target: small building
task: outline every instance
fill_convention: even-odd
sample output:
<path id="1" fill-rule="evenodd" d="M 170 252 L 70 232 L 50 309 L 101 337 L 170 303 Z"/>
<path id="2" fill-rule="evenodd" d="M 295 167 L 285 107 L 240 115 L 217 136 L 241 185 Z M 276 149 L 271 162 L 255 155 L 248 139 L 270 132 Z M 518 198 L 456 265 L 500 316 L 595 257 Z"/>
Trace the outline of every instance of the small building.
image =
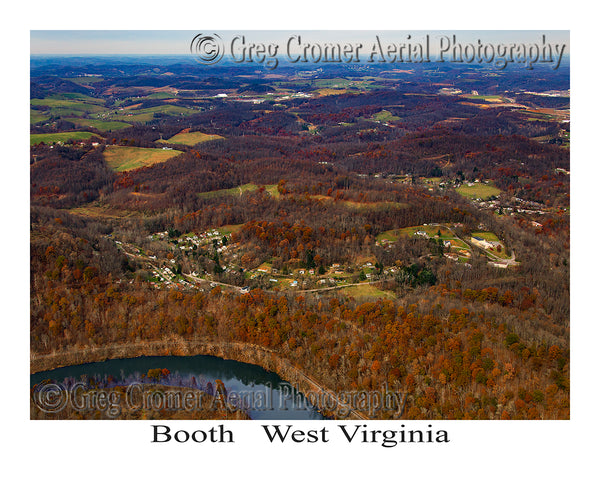
<path id="1" fill-rule="evenodd" d="M 471 243 L 472 243 L 482 248 L 497 248 L 497 247 L 502 245 L 500 241 L 495 241 L 487 240 L 477 236 L 472 236 L 471 239 Z"/>

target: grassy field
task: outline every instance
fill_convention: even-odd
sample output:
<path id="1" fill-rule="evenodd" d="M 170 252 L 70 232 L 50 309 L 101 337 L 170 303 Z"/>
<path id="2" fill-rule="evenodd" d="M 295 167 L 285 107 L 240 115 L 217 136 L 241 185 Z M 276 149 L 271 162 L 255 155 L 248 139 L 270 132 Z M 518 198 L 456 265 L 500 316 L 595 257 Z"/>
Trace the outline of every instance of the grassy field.
<path id="1" fill-rule="evenodd" d="M 47 121 L 50 117 L 50 115 L 38 110 L 30 109 L 30 123 L 33 124 L 44 121 Z"/>
<path id="2" fill-rule="evenodd" d="M 62 78 L 65 80 L 81 85 L 85 85 L 102 81 L 104 80 L 104 78 L 100 76 L 84 76 L 80 77 L 72 77 Z"/>
<path id="3" fill-rule="evenodd" d="M 489 241 L 500 241 L 498 237 L 492 232 L 482 231 L 477 231 L 470 234 L 474 237 L 477 237 L 482 238 Z"/>
<path id="4" fill-rule="evenodd" d="M 102 131 L 107 131 L 118 130 L 131 127 L 131 125 L 127 123 L 118 121 L 110 121 L 95 119 L 73 118 L 65 118 L 65 120 L 71 122 L 80 127 L 92 127 Z"/>
<path id="5" fill-rule="evenodd" d="M 168 92 L 156 92 L 146 96 L 146 98 L 151 99 L 171 99 L 176 98 L 176 95 L 172 93 Z"/>
<path id="6" fill-rule="evenodd" d="M 223 139 L 224 137 L 217 135 L 207 134 L 200 132 L 193 132 L 189 133 L 179 133 L 165 141 L 162 142 L 177 144 L 182 144 L 190 146 L 196 145 L 196 144 L 212 140 Z"/>
<path id="7" fill-rule="evenodd" d="M 119 111 L 114 117 L 119 120 L 143 123 L 153 120 L 155 114 L 160 114 L 174 116 L 182 116 L 191 115 L 200 111 L 201 110 L 188 108 L 166 104 L 164 105 L 142 109 L 134 109 Z"/>
<path id="8" fill-rule="evenodd" d="M 147 148 L 120 146 L 108 146 L 104 152 L 105 159 L 110 168 L 117 172 L 121 172 L 131 170 L 164 162 L 182 153 L 175 150 L 167 150 Z"/>
<path id="9" fill-rule="evenodd" d="M 400 117 L 395 116 L 390 112 L 387 110 L 382 110 L 376 114 L 371 117 L 371 119 L 385 123 L 393 121 L 400 120 Z"/>
<path id="10" fill-rule="evenodd" d="M 499 95 L 465 95 L 465 97 L 469 99 L 473 99 L 484 100 L 490 102 L 501 102 L 503 98 Z"/>
<path id="11" fill-rule="evenodd" d="M 332 197 L 324 195 L 308 195 L 311 199 L 324 201 L 327 202 L 336 202 L 347 207 L 356 209 L 373 210 L 386 210 L 394 208 L 407 208 L 409 205 L 405 203 L 388 201 L 372 202 L 358 202 L 350 200 L 336 200 Z"/>
<path id="12" fill-rule="evenodd" d="M 231 234 L 237 232 L 242 228 L 244 224 L 233 224 L 229 225 L 225 225 L 216 229 L 223 235 L 226 235 Z"/>
<path id="13" fill-rule="evenodd" d="M 396 298 L 394 294 L 390 292 L 381 290 L 374 286 L 370 284 L 364 284 L 340 289 L 339 291 L 346 296 L 350 297 L 354 297 L 356 299 L 375 298 L 392 299 Z"/>
<path id="14" fill-rule="evenodd" d="M 442 178 L 443 177 L 423 177 L 419 179 L 422 180 L 423 183 L 430 185 L 437 185 L 441 182 Z"/>
<path id="15" fill-rule="evenodd" d="M 388 230 L 377 235 L 376 240 L 380 242 L 383 240 L 387 240 L 388 241 L 393 242 L 397 241 L 399 237 L 398 232 L 397 230 Z"/>
<path id="16" fill-rule="evenodd" d="M 72 93 L 74 94 L 62 94 L 50 96 L 43 99 L 31 99 L 30 103 L 34 106 L 41 106 L 48 107 L 47 113 L 54 116 L 79 116 L 85 114 L 92 114 L 105 112 L 107 109 L 103 106 L 104 102 L 102 99 L 98 99 L 80 94 Z"/>
<path id="17" fill-rule="evenodd" d="M 320 88 L 314 91 L 320 95 L 320 96 L 339 95 L 347 93 L 349 93 L 349 90 L 345 89 L 324 88 Z"/>
<path id="18" fill-rule="evenodd" d="M 113 219 L 120 218 L 141 216 L 140 212 L 124 210 L 118 209 L 95 202 L 93 203 L 74 208 L 68 210 L 71 214 L 93 218 L 104 218 Z"/>
<path id="19" fill-rule="evenodd" d="M 410 207 L 408 204 L 399 202 L 384 201 L 376 202 L 358 202 L 342 200 L 343 204 L 352 208 L 360 209 L 373 210 L 386 210 L 394 208 L 400 208 L 402 209 Z"/>
<path id="20" fill-rule="evenodd" d="M 482 238 L 489 241 L 493 241 L 500 242 L 500 240 L 497 235 L 492 232 L 486 231 L 476 231 L 471 234 L 473 237 L 477 237 Z M 493 257 L 486 249 L 485 251 L 489 258 L 494 259 L 494 256 L 497 257 L 506 259 L 510 257 L 507 250 L 505 245 L 501 243 L 501 250 L 499 251 L 496 249 L 493 250 Z"/>
<path id="21" fill-rule="evenodd" d="M 60 132 L 62 133 L 39 134 L 30 134 L 30 145 L 38 144 L 43 142 L 49 144 L 60 142 L 64 142 L 68 140 L 82 140 L 87 139 L 96 135 L 90 132 Z"/>
<path id="22" fill-rule="evenodd" d="M 42 99 L 32 99 L 31 104 L 38 104 L 50 106 L 65 106 L 65 104 L 72 102 L 78 102 L 96 105 L 104 105 L 105 101 L 103 99 L 91 97 L 80 93 L 62 93 L 51 95 Z"/>
<path id="23" fill-rule="evenodd" d="M 398 233 L 411 236 L 416 234 L 417 231 L 423 231 L 428 234 L 429 237 L 434 237 L 439 231 L 441 234 L 440 238 L 445 239 L 449 239 L 454 238 L 454 234 L 450 230 L 449 228 L 442 226 L 422 225 L 417 226 L 413 226 L 400 229 Z"/>
<path id="24" fill-rule="evenodd" d="M 200 198 L 213 198 L 221 196 L 240 195 L 245 192 L 252 192 L 258 190 L 259 186 L 258 185 L 249 183 L 240 186 L 227 189 L 223 189 L 206 192 L 197 193 Z M 264 185 L 265 189 L 269 194 L 275 198 L 279 198 L 279 193 L 277 189 L 277 185 Z"/>
<path id="25" fill-rule="evenodd" d="M 475 199 L 480 198 L 484 200 L 489 199 L 490 197 L 499 195 L 502 191 L 491 184 L 477 183 L 471 186 L 464 184 L 457 188 L 456 192 L 463 196 L 467 197 L 471 199 Z"/>
<path id="26" fill-rule="evenodd" d="M 321 88 L 345 88 L 349 86 L 354 81 L 343 78 L 334 78 L 332 79 L 319 79 L 314 82 L 316 87 Z"/>

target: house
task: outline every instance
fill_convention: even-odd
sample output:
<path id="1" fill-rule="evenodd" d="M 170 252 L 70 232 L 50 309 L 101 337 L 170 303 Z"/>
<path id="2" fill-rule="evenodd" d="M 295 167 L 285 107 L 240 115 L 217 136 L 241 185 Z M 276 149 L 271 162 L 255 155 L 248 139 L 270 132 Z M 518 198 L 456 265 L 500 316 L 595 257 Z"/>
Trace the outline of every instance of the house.
<path id="1" fill-rule="evenodd" d="M 497 241 L 493 241 L 487 240 L 477 236 L 472 236 L 471 239 L 471 243 L 472 243 L 482 248 L 495 248 L 502 245 L 501 242 Z"/>

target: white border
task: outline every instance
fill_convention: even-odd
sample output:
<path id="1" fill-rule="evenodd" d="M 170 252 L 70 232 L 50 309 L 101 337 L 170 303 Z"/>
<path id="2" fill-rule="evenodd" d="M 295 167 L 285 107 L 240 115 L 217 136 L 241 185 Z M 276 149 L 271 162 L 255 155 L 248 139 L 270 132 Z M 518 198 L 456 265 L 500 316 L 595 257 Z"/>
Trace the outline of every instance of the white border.
<path id="1" fill-rule="evenodd" d="M 5 457 L 7 465 L 52 478 L 124 476 L 128 472 L 137 478 L 184 475 L 267 476 L 334 478 L 372 478 L 378 475 L 460 478 L 565 478 L 572 470 L 594 473 L 596 449 L 594 430 L 598 380 L 591 369 L 598 336 L 598 316 L 594 304 L 598 263 L 594 240 L 589 241 L 589 229 L 598 230 L 593 186 L 598 182 L 597 154 L 593 144 L 597 137 L 596 31 L 591 10 L 576 11 L 569 3 L 553 1 L 533 4 L 517 1 L 497 3 L 472 2 L 399 2 L 325 3 L 321 1 L 284 2 L 222 2 L 215 4 L 154 1 L 128 3 L 110 0 L 86 5 L 81 1 L 21 3 L 18 20 L 6 12 L 3 44 L 8 54 L 2 74 L 4 98 L 7 102 L 2 120 L 5 134 L 3 207 L 5 214 L 2 251 L 5 265 L 2 276 L 3 320 L 9 328 L 5 333 L 4 368 L 10 372 L 2 394 L 3 415 L 8 420 L 10 451 Z M 265 29 L 457 30 L 466 29 L 552 29 L 571 30 L 572 99 L 572 293 L 572 420 L 556 422 L 434 422 L 450 432 L 452 443 L 445 445 L 408 445 L 388 449 L 373 445 L 349 446 L 342 442 L 284 448 L 267 444 L 257 422 L 233 422 L 226 424 L 240 436 L 236 446 L 150 445 L 150 422 L 36 422 L 28 421 L 28 340 L 29 336 L 28 253 L 28 173 L 27 157 L 29 29 L 83 29 Z M 195 422 L 170 422 L 195 429 Z M 395 424 L 374 423 L 379 428 L 394 428 Z"/>

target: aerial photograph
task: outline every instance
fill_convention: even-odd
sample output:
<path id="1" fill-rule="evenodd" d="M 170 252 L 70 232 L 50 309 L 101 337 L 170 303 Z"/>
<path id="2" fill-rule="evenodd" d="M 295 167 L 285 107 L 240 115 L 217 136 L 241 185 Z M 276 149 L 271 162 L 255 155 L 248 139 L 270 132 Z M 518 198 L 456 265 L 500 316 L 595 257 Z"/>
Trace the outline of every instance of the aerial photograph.
<path id="1" fill-rule="evenodd" d="M 30 420 L 358 420 L 423 421 L 454 420 L 570 420 L 570 381 L 570 63 L 568 31 L 202 31 L 104 31 L 32 30 L 29 80 Z M 427 442 L 427 428 L 418 435 L 401 441 Z M 70 54 L 52 46 L 70 45 Z"/>

